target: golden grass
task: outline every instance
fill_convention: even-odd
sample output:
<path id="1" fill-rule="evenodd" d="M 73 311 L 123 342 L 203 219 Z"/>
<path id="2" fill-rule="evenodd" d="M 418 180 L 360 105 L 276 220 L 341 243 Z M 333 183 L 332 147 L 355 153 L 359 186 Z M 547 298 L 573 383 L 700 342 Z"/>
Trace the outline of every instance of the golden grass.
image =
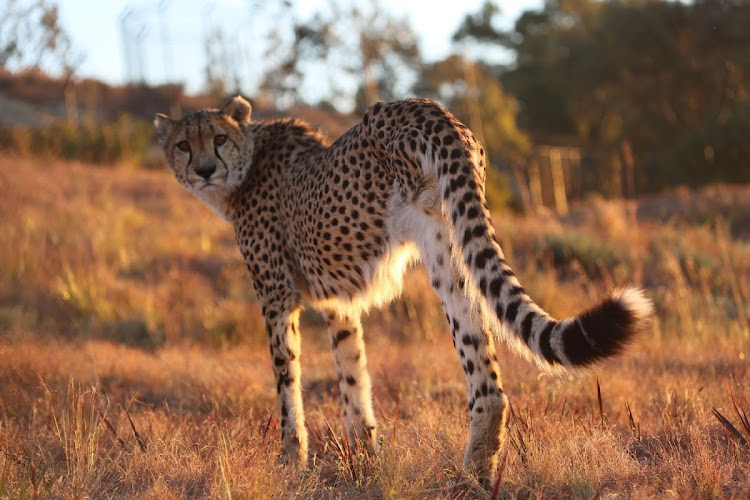
<path id="1" fill-rule="evenodd" d="M 313 456 L 311 469 L 296 477 L 280 466 L 274 387 L 261 321 L 230 228 L 181 189 L 166 172 L 112 169 L 2 157 L 0 161 L 0 396 L 0 497 L 25 498 L 266 498 L 489 498 L 471 475 L 459 469 L 469 431 L 463 379 L 439 305 L 420 271 L 412 274 L 403 300 L 370 315 L 365 325 L 376 410 L 381 426 L 381 452 L 376 456 L 358 455 L 345 444 L 334 368 L 323 323 L 315 314 L 304 314 L 303 385 Z M 580 219 L 498 217 L 495 223 L 507 253 L 525 286 L 541 305 L 557 315 L 567 315 L 594 301 L 606 288 L 634 282 L 646 287 L 657 303 L 658 315 L 653 327 L 625 355 L 597 369 L 560 378 L 546 376 L 501 348 L 500 360 L 512 409 L 504 455 L 499 498 L 748 498 L 750 494 L 750 433 L 741 418 L 750 411 L 750 334 L 749 330 L 750 244 L 732 239 L 725 223 L 687 224 L 677 217 L 666 223 L 639 221 L 621 204 L 599 202 Z"/>

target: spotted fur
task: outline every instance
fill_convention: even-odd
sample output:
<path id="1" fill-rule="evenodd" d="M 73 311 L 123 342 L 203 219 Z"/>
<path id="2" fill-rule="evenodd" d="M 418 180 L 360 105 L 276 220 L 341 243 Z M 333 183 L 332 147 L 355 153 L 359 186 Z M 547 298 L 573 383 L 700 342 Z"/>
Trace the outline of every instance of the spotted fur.
<path id="1" fill-rule="evenodd" d="M 507 416 L 507 398 L 503 392 L 494 341 L 501 337 L 544 368 L 585 366 L 617 354 L 645 326 L 653 308 L 641 291 L 631 288 L 612 292 L 593 308 L 566 320 L 555 320 L 534 303 L 517 280 L 495 238 L 484 194 L 486 160 L 484 149 L 469 130 L 445 109 L 428 100 L 412 100 L 371 106 L 361 122 L 332 144 L 302 121 L 291 119 L 252 123 L 250 103 L 237 96 L 221 110 L 200 111 L 176 121 L 157 114 L 156 124 L 169 164 L 177 179 L 232 224 L 265 318 L 278 395 L 283 451 L 286 462 L 302 468 L 307 462 L 307 441 L 301 396 L 299 313 L 304 301 L 326 313 L 344 407 L 344 419 L 350 441 L 372 448 L 376 445 L 376 426 L 359 315 L 396 297 L 401 292 L 403 271 L 414 259 L 421 258 L 445 310 L 453 341 L 467 379 L 471 437 L 463 461 L 486 481 L 493 480 Z"/>

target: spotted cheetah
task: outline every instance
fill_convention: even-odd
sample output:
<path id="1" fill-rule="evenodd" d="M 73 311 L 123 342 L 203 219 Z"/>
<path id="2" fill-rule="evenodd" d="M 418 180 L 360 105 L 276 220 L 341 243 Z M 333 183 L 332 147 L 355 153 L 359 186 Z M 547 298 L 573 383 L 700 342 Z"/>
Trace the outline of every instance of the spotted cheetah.
<path id="1" fill-rule="evenodd" d="M 653 306 L 639 289 L 629 288 L 613 291 L 595 306 L 577 316 L 562 320 L 554 319 L 533 302 L 511 270 L 496 239 L 484 195 L 486 152 L 468 128 L 442 107 L 426 99 L 374 104 L 365 114 L 362 121 L 333 143 L 298 119 L 252 122 L 250 104 L 238 95 L 220 110 L 202 110 L 176 121 L 157 114 L 155 124 L 170 167 L 178 181 L 232 224 L 265 320 L 278 396 L 284 462 L 299 468 L 306 466 L 308 447 L 301 394 L 299 314 L 305 302 L 322 311 L 327 320 L 344 408 L 344 420 L 350 443 L 376 448 L 376 425 L 360 317 L 363 312 L 392 300 L 402 290 L 402 276 L 408 265 L 420 257 L 446 313 L 453 342 L 467 380 L 471 432 L 463 463 L 488 483 L 494 479 L 508 412 L 508 401 L 501 384 L 495 341 L 501 338 L 546 370 L 585 366 L 617 354 L 647 323 Z"/>

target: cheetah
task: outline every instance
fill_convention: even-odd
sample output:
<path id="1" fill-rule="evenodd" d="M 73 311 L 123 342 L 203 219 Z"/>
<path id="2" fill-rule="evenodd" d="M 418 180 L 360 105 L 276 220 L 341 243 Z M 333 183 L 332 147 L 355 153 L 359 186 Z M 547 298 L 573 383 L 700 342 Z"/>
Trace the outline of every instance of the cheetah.
<path id="1" fill-rule="evenodd" d="M 169 166 L 179 182 L 232 225 L 260 305 L 267 332 L 278 397 L 283 458 L 286 464 L 303 469 L 307 464 L 308 439 L 304 421 L 301 386 L 299 314 L 305 302 L 321 311 L 326 317 L 344 410 L 344 420 L 349 442 L 373 451 L 376 447 L 376 425 L 360 317 L 367 309 L 385 304 L 401 293 L 404 270 L 420 258 L 444 309 L 454 345 L 466 377 L 471 430 L 463 464 L 488 485 L 494 481 L 508 413 L 508 401 L 502 387 L 495 343 L 499 338 L 547 371 L 590 365 L 619 353 L 647 324 L 653 307 L 642 291 L 633 287 L 615 290 L 580 315 L 562 320 L 552 318 L 529 297 L 506 261 L 495 235 L 484 193 L 486 152 L 469 129 L 441 106 L 426 99 L 374 104 L 360 122 L 333 143 L 306 123 L 294 118 L 252 122 L 250 104 L 238 95 L 219 110 L 201 110 L 176 121 L 158 113 L 154 123 Z"/>

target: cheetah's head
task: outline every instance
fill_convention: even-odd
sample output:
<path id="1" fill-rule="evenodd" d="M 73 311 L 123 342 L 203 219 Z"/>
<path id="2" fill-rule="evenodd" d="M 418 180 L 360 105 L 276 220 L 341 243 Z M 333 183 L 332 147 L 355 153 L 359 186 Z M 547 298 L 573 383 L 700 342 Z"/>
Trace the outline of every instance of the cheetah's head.
<path id="1" fill-rule="evenodd" d="M 173 120 L 162 114 L 157 114 L 154 121 L 158 138 L 164 150 L 169 167 L 179 182 L 186 187 L 195 195 L 223 215 L 223 210 L 227 197 L 242 184 L 250 167 L 253 151 L 253 139 L 246 133 L 250 124 L 251 112 L 251 103 L 237 95 L 220 110 L 203 110 L 185 116 L 179 120 Z"/>

